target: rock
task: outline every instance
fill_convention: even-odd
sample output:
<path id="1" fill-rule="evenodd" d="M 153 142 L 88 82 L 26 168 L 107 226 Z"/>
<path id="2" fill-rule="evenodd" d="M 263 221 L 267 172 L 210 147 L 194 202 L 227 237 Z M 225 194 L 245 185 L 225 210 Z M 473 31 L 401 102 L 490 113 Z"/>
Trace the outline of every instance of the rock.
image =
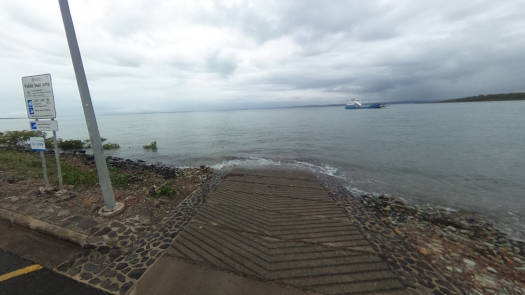
<path id="1" fill-rule="evenodd" d="M 13 196 L 5 198 L 7 199 L 14 203 L 15 202 L 16 202 L 20 199 L 16 196 Z"/>
<path id="2" fill-rule="evenodd" d="M 111 233 L 111 228 L 106 226 L 107 227 L 105 227 L 99 231 L 94 234 L 97 236 L 102 236 L 108 234 L 110 231 Z"/>
<path id="3" fill-rule="evenodd" d="M 145 269 L 143 268 L 138 268 L 140 269 L 135 269 L 128 273 L 128 276 L 133 279 L 138 279 L 145 271 Z"/>
<path id="4" fill-rule="evenodd" d="M 476 266 L 477 264 L 476 262 L 469 259 L 463 258 L 463 262 L 468 266 L 466 267 L 472 268 Z"/>
<path id="5" fill-rule="evenodd" d="M 84 273 L 81 273 L 80 277 L 82 278 L 80 279 L 87 280 L 88 280 L 92 278 L 92 274 L 86 272 L 82 272 Z"/>
<path id="6" fill-rule="evenodd" d="M 61 209 L 57 214 L 58 217 L 61 217 L 66 216 L 71 214 L 70 210 L 65 209 Z"/>
<path id="7" fill-rule="evenodd" d="M 486 288 L 495 288 L 497 287 L 497 283 L 495 281 L 494 277 L 487 275 L 480 275 L 478 274 L 474 276 L 474 278 L 475 280 L 480 283 L 480 285 Z"/>
<path id="8" fill-rule="evenodd" d="M 125 294 L 133 285 L 133 283 L 131 282 L 126 282 L 128 283 L 123 284 L 121 288 L 120 289 L 120 294 Z"/>
<path id="9" fill-rule="evenodd" d="M 84 267 L 85 270 L 92 273 L 97 273 L 101 270 L 102 266 L 97 264 L 87 263 Z"/>
<path id="10" fill-rule="evenodd" d="M 493 273 L 497 273 L 498 271 L 495 269 L 489 266 L 486 268 L 489 272 Z"/>
<path id="11" fill-rule="evenodd" d="M 418 252 L 423 255 L 425 255 L 429 254 L 429 252 L 426 248 L 422 248 L 422 247 L 418 249 Z M 447 268 L 448 270 L 448 267 Z"/>

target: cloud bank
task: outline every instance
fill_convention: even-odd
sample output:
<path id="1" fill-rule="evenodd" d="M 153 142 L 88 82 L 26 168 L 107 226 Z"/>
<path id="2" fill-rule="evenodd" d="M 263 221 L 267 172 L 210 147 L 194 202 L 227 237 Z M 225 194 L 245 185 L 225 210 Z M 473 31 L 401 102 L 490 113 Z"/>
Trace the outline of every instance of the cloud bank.
<path id="1" fill-rule="evenodd" d="M 418 101 L 524 90 L 525 46 L 525 1 L 403 1 L 315 1 L 311 0 L 283 1 L 142 1 L 74 0 L 70 6 L 96 111 L 110 113 L 202 110 L 289 105 L 343 103 L 350 96 L 359 96 L 366 101 Z M 20 76 L 45 73 L 52 73 L 58 114 L 81 113 L 80 102 L 57 1 L 3 0 L 0 4 L 0 46 L 0 117 L 25 115 Z"/>

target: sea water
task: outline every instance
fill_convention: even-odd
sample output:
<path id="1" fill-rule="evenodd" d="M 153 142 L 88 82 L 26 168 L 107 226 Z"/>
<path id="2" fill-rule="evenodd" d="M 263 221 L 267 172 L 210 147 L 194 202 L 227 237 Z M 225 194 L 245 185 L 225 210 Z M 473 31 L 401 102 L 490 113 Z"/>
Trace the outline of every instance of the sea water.
<path id="1" fill-rule="evenodd" d="M 389 194 L 402 197 L 412 202 L 425 203 L 480 212 L 492 217 L 502 225 L 517 225 L 505 228 L 519 238 L 525 236 L 519 229 L 525 218 L 525 101 L 512 102 L 494 102 L 411 104 L 390 105 L 383 109 L 357 110 L 346 110 L 342 107 L 317 107 L 201 112 L 114 115 L 99 115 L 98 120 L 102 136 L 120 145 L 121 149 L 105 153 L 116 156 L 183 166 L 209 165 L 215 168 L 238 166 L 250 167 L 273 166 L 290 166 L 333 175 L 344 180 L 349 189 Z M 58 136 L 65 139 L 88 139 L 87 130 L 82 117 L 58 117 L 60 128 Z M 0 130 L 28 129 L 28 121 L 24 119 L 12 120 L 0 120 Z M 144 150 L 142 146 L 157 140 L 158 151 Z"/>

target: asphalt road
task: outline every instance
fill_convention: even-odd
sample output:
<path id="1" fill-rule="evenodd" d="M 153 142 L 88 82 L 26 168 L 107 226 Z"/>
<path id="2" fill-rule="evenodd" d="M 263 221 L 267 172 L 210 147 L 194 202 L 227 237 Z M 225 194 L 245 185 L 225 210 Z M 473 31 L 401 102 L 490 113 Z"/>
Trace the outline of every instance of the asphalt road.
<path id="1" fill-rule="evenodd" d="M 27 294 L 36 295 L 50 294 L 54 295 L 65 294 L 78 294 L 101 295 L 107 293 L 75 281 L 52 271 L 52 269 L 73 255 L 81 251 L 78 247 L 64 241 L 54 239 L 42 234 L 23 228 L 10 225 L 8 222 L 0 221 L 0 295 L 23 295 Z"/>
<path id="2" fill-rule="evenodd" d="M 98 295 L 108 294 L 107 293 L 75 281 L 45 268 L 31 261 L 25 259 L 1 249 L 0 250 L 0 295 L 39 295 L 50 294 L 57 295 L 61 294 Z"/>

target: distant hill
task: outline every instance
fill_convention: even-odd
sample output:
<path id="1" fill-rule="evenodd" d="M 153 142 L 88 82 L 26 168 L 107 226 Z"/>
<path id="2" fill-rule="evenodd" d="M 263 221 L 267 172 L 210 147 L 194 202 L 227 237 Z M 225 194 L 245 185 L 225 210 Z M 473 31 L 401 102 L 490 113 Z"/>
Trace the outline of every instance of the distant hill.
<path id="1" fill-rule="evenodd" d="M 439 101 L 442 102 L 446 102 L 444 103 L 453 102 L 467 102 L 490 101 L 504 101 L 521 100 L 525 100 L 525 92 L 520 92 L 522 93 L 514 93 L 496 94 L 482 95 L 460 98 L 450 99 Z"/>

